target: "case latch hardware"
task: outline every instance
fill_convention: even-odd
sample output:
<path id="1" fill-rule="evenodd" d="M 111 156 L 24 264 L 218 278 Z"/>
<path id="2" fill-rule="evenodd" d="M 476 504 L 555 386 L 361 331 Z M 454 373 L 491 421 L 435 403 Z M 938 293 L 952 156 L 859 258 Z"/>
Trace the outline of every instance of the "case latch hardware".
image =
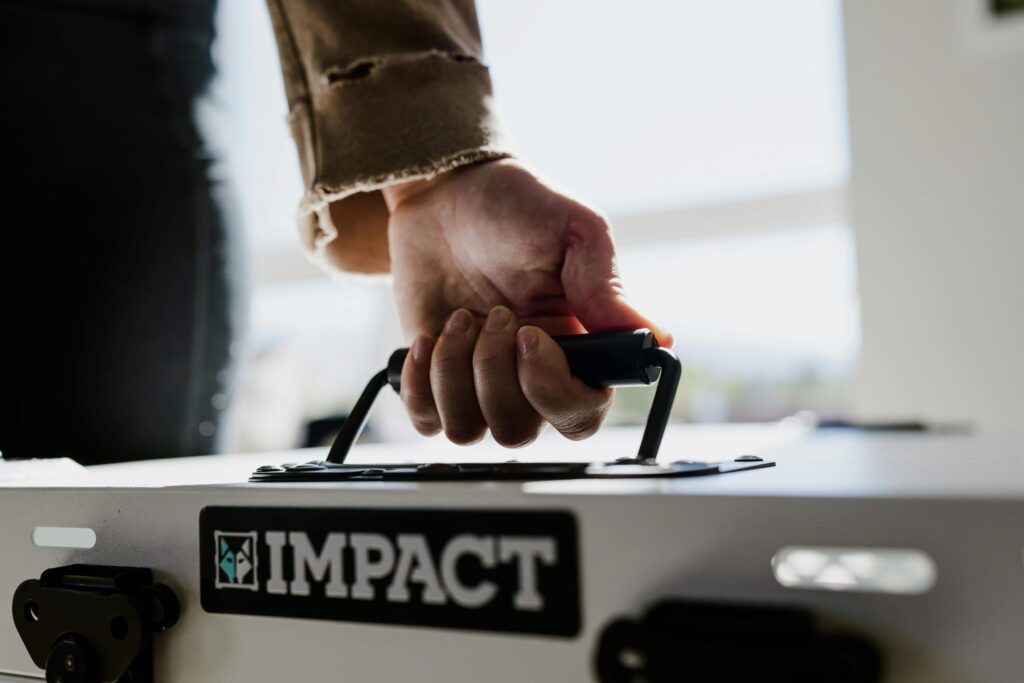
<path id="1" fill-rule="evenodd" d="M 180 604 L 174 592 L 167 585 L 153 583 L 150 569 L 89 565 L 79 564 L 45 570 L 40 578 L 24 581 L 15 591 L 12 607 L 16 627 L 34 663 L 45 671 L 47 683 L 153 683 L 153 634 L 172 627 L 180 615 Z"/>

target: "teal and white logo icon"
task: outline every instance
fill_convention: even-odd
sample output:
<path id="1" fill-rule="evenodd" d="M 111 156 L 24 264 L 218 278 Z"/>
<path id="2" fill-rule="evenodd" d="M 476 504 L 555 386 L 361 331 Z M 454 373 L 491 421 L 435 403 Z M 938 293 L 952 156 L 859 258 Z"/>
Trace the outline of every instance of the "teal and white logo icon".
<path id="1" fill-rule="evenodd" d="M 259 591 L 257 567 L 258 563 L 257 552 L 257 532 L 214 532 L 216 568 L 216 588 L 239 588 Z"/>

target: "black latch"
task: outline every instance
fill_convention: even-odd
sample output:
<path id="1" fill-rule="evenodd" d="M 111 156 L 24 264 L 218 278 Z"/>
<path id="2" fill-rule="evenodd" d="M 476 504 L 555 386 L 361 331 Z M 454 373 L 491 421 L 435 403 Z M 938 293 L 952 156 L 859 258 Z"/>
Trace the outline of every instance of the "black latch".
<path id="1" fill-rule="evenodd" d="M 172 627 L 181 613 L 178 599 L 168 586 L 153 583 L 150 569 L 87 565 L 81 564 L 45 570 L 40 578 L 24 581 L 15 591 L 12 608 L 15 625 L 34 663 L 45 671 L 47 683 L 153 683 L 152 634 Z"/>
<path id="2" fill-rule="evenodd" d="M 601 683 L 660 683 L 683 680 L 698 683 L 734 683 L 738 681 L 757 681 L 765 683 L 875 683 L 882 678 L 882 659 L 874 645 L 860 636 L 819 630 L 811 614 L 803 609 L 768 606 L 673 601 L 657 604 L 640 620 L 620 619 L 609 624 L 600 634 L 595 660 L 596 676 Z"/>

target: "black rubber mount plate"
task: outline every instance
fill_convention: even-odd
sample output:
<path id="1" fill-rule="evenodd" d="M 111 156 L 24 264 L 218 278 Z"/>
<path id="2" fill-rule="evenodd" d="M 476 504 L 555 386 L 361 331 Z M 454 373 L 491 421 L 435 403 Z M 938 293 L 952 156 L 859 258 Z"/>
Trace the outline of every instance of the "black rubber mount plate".
<path id="1" fill-rule="evenodd" d="M 523 481 L 600 478 L 604 479 L 663 478 L 706 476 L 739 471 L 773 467 L 775 463 L 756 456 L 741 456 L 734 460 L 718 462 L 680 461 L 663 464 L 642 464 L 631 459 L 605 463 L 557 462 L 449 463 L 369 465 L 331 463 L 323 461 L 260 467 L 250 478 L 250 482 L 265 483 L 277 482 L 374 481 L 466 481 L 499 480 Z"/>

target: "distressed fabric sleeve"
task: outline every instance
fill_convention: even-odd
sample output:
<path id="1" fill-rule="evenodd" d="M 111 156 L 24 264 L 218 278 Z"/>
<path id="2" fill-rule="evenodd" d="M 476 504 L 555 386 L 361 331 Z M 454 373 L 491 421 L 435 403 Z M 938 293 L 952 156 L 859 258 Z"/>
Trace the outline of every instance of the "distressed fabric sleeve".
<path id="1" fill-rule="evenodd" d="M 494 112 L 490 77 L 483 60 L 480 34 L 473 0 L 268 0 L 282 65 L 289 108 L 289 124 L 296 143 L 306 190 L 298 214 L 303 244 L 320 264 L 344 270 L 368 272 L 387 270 L 386 239 L 387 210 L 378 190 L 396 182 L 425 178 L 472 162 L 509 156 L 510 150 Z"/>

